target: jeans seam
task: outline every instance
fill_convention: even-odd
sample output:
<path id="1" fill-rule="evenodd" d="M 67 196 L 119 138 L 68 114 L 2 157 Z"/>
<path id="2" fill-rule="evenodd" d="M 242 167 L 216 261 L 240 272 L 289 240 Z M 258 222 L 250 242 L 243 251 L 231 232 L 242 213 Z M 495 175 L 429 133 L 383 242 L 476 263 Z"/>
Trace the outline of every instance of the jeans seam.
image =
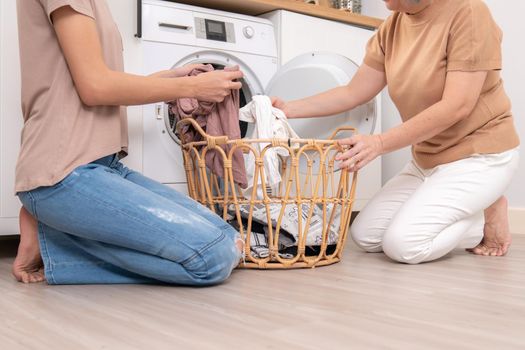
<path id="1" fill-rule="evenodd" d="M 48 276 L 51 281 L 48 280 L 48 282 L 53 282 L 50 284 L 55 284 L 57 283 L 53 273 L 53 263 L 50 257 L 49 253 L 46 239 L 45 234 L 45 229 L 43 225 L 39 222 L 38 224 L 39 230 L 41 230 L 42 234 L 40 235 L 42 243 L 41 246 L 41 257 L 45 252 L 45 260 L 47 260 L 47 268 L 45 269 L 46 275 L 46 279 Z"/>
<path id="2" fill-rule="evenodd" d="M 34 196 L 31 192 L 32 191 L 28 191 L 27 193 L 30 200 L 31 206 L 31 208 L 30 208 L 33 213 L 35 219 L 38 221 L 38 215 L 36 205 L 36 200 Z"/>
<path id="3" fill-rule="evenodd" d="M 111 266 L 115 266 L 115 265 L 105 261 L 86 261 L 84 262 L 64 262 L 53 264 L 56 266 L 70 267 L 73 266 L 92 265 L 105 266 L 103 265 Z"/>
<path id="4" fill-rule="evenodd" d="M 107 206 L 107 208 L 111 209 L 119 213 L 124 215 L 133 221 L 138 222 L 146 226 L 164 233 L 165 234 L 170 235 L 171 232 L 158 227 L 153 226 L 145 221 L 140 220 L 140 219 L 112 206 L 110 203 L 94 198 L 89 199 L 95 201 L 103 205 Z M 198 251 L 197 251 L 191 256 L 182 261 L 186 261 L 192 258 L 196 255 L 198 255 L 206 248 L 210 245 L 214 243 L 221 238 L 225 234 L 221 229 L 221 235 L 216 239 Z M 85 195 L 86 193 L 77 189 L 72 186 L 66 185 L 64 186 L 70 188 L 74 191 L 80 194 Z M 178 243 L 185 246 L 191 250 L 194 250 L 194 248 L 188 245 L 182 240 L 176 239 Z M 177 263 L 181 264 L 181 261 L 171 260 Z M 172 258 L 163 257 L 169 260 Z M 152 254 L 151 252 L 147 254 Z"/>
<path id="5" fill-rule="evenodd" d="M 215 245 L 226 238 L 226 233 L 225 235 L 224 230 L 221 230 L 220 236 L 215 239 L 211 242 L 197 251 L 192 255 L 186 259 L 179 263 L 182 265 L 191 261 L 197 257 L 202 255 L 213 246 Z M 202 260 L 204 260 L 206 264 L 207 265 L 207 263 L 205 259 Z M 206 268 L 207 270 L 207 266 L 206 266 Z"/>

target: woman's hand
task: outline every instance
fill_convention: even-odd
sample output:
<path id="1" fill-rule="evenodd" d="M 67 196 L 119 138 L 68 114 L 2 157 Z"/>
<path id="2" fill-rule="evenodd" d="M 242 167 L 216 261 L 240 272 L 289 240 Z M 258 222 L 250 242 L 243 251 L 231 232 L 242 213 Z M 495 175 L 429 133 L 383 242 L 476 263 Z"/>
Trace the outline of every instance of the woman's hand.
<path id="1" fill-rule="evenodd" d="M 384 153 L 381 135 L 357 135 L 337 141 L 341 145 L 346 145 L 350 146 L 350 149 L 336 156 L 336 160 L 340 162 L 339 165 L 340 168 L 346 168 L 349 172 L 354 172 L 359 170 L 376 158 Z"/>
<path id="2" fill-rule="evenodd" d="M 238 66 L 227 67 L 223 70 L 220 70 L 203 73 L 193 77 L 189 77 L 193 82 L 193 88 L 194 92 L 192 96 L 193 97 L 200 101 L 211 102 L 222 102 L 226 96 L 228 96 L 233 89 L 239 90 L 242 86 L 241 82 L 233 81 L 243 77 L 243 73 L 240 71 Z M 187 77 L 195 69 L 202 68 L 203 64 L 191 64 L 170 70 L 158 72 L 151 75 L 149 77 L 164 78 L 176 78 Z"/>
<path id="3" fill-rule="evenodd" d="M 202 73 L 194 77 L 182 78 L 183 79 L 192 79 L 193 91 L 192 96 L 200 101 L 211 102 L 222 102 L 231 92 L 231 90 L 238 90 L 242 88 L 242 83 L 236 80 L 243 78 L 243 73 L 239 69 L 239 67 L 230 67 L 223 71 L 221 70 Z"/>
<path id="4" fill-rule="evenodd" d="M 188 76 L 192 70 L 205 66 L 201 64 L 190 64 L 185 66 L 179 67 L 173 69 L 157 72 L 153 74 L 149 75 L 150 77 L 163 78 L 177 78 L 181 77 Z"/>
<path id="5" fill-rule="evenodd" d="M 272 106 L 280 110 L 289 118 L 290 111 L 286 102 L 278 97 L 271 97 Z"/>

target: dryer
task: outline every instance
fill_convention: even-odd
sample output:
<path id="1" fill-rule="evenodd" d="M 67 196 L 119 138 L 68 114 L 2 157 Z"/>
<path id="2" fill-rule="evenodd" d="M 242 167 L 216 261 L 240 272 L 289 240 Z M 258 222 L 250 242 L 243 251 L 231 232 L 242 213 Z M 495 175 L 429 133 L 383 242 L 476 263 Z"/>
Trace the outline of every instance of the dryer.
<path id="1" fill-rule="evenodd" d="M 339 85 L 347 84 L 363 60 L 368 40 L 374 35 L 374 29 L 360 27 L 283 10 L 279 10 L 262 15 L 273 23 L 278 45 L 279 62 L 282 67 L 282 75 L 278 74 L 281 84 L 276 84 L 270 93 L 279 95 L 286 100 L 294 99 L 318 93 Z M 318 118 L 292 121 L 292 125 L 302 137 L 328 137 L 328 131 L 342 124 L 355 126 L 361 134 L 381 133 L 381 96 L 379 95 L 368 103 L 342 115 L 325 118 Z M 380 190 L 382 183 L 382 170 L 381 159 L 378 158 L 359 171 L 355 203 L 353 209 L 358 211 Z M 316 58 L 312 51 L 318 52 Z"/>
<path id="2" fill-rule="evenodd" d="M 276 35 L 272 21 L 264 18 L 253 17 L 158 0 L 142 0 L 143 73 L 147 74 L 193 63 L 210 63 L 219 68 L 229 65 L 239 65 L 245 75 L 241 92 L 241 107 L 257 94 L 275 95 L 288 99 L 305 97 L 315 93 L 348 83 L 359 67 L 348 57 L 332 52 L 306 52 L 293 58 L 280 68 Z M 172 131 L 174 122 L 169 116 L 165 103 L 143 106 L 143 171 L 145 175 L 183 192 L 187 191 L 185 174 L 179 141 Z M 293 120 L 292 124 L 300 137 L 309 138 L 328 138 L 337 127 L 344 125 L 354 126 L 362 133 L 371 133 L 376 129 L 379 104 L 376 99 L 352 111 L 328 118 L 316 118 L 305 120 Z M 375 187 L 368 190 L 362 201 L 366 201 L 369 193 L 376 191 Z"/>

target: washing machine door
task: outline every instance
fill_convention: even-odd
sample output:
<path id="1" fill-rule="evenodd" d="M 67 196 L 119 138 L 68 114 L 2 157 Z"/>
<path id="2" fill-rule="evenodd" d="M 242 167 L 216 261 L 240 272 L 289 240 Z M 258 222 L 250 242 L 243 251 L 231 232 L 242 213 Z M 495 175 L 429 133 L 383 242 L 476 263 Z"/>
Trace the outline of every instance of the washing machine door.
<path id="1" fill-rule="evenodd" d="M 191 64 L 211 64 L 216 69 L 222 70 L 227 66 L 239 66 L 245 76 L 240 80 L 242 87 L 239 92 L 240 96 L 240 106 L 241 108 L 252 100 L 252 96 L 263 94 L 264 90 L 260 81 L 248 63 L 245 62 L 240 58 L 224 52 L 210 50 L 208 51 L 200 51 L 187 56 L 177 62 L 172 68 L 180 67 Z M 180 141 L 175 133 L 176 123 L 177 122 L 172 114 L 168 113 L 168 109 L 166 109 L 165 116 L 166 127 L 169 134 L 176 143 L 180 145 Z M 247 134 L 251 134 L 252 126 L 244 122 L 240 122 L 241 136 L 243 137 Z"/>
<path id="2" fill-rule="evenodd" d="M 341 55 L 330 53 L 311 52 L 299 56 L 282 66 L 270 82 L 266 91 L 267 96 L 276 96 L 286 101 L 304 98 L 347 84 L 358 70 L 359 66 L 351 60 Z M 377 115 L 377 101 L 374 99 L 368 103 L 346 112 L 336 115 L 325 117 L 302 119 L 291 119 L 290 124 L 301 138 L 328 139 L 337 128 L 343 126 L 353 126 L 362 134 L 371 134 L 375 126 Z"/>
<path id="3" fill-rule="evenodd" d="M 182 153 L 180 149 L 180 141 L 175 133 L 176 121 L 166 104 L 160 103 L 143 106 L 143 170 L 145 175 L 165 184 L 182 184 L 186 182 Z M 246 74 L 242 80 L 243 87 L 240 96 L 241 104 L 250 101 L 253 95 L 263 93 L 264 89 L 256 74 L 250 68 L 252 62 L 242 57 L 219 51 L 207 50 L 198 51 L 193 47 L 166 45 L 156 43 L 144 42 L 144 66 L 154 71 L 179 67 L 193 63 L 207 63 L 219 68 L 232 65 L 239 65 Z M 241 132 L 249 132 L 249 125 L 241 125 Z"/>

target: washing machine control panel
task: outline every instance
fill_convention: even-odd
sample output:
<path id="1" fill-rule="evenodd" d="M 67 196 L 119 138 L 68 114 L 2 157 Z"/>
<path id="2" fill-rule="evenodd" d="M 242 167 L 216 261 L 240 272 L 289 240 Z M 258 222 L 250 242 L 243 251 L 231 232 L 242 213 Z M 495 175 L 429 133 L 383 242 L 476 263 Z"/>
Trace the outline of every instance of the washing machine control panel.
<path id="1" fill-rule="evenodd" d="M 212 40 L 225 42 L 232 43 L 236 43 L 235 36 L 235 31 L 234 24 L 232 23 L 220 21 L 204 18 L 195 17 L 195 29 L 196 37 L 202 39 Z"/>

